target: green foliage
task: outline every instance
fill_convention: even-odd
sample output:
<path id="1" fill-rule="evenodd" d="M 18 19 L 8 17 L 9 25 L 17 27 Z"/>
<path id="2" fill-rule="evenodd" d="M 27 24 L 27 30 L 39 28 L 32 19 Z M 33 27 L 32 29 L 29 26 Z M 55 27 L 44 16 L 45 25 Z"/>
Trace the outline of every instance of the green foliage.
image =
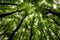
<path id="1" fill-rule="evenodd" d="M 54 1 L 55 0 L 44 0 L 46 1 L 42 0 L 0 0 L 0 40 L 60 40 L 60 4 L 58 5 L 57 3 L 57 7 L 55 10 L 53 6 L 55 4 Z"/>

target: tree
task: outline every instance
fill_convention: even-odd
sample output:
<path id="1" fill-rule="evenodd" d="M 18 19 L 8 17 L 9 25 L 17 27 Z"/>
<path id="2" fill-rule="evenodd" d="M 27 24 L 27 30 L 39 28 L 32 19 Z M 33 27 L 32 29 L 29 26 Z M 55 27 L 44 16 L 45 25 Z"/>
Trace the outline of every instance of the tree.
<path id="1" fill-rule="evenodd" d="M 60 40 L 60 8 L 59 10 L 60 6 L 60 5 L 58 1 L 54 0 L 0 0 L 0 40 L 49 40 L 47 39 L 52 40 Z"/>

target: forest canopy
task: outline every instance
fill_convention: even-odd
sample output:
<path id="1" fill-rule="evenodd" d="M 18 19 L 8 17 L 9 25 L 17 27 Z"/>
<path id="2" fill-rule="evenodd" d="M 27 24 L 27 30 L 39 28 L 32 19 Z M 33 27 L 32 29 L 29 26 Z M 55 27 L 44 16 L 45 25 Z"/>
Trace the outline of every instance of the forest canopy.
<path id="1" fill-rule="evenodd" d="M 60 40 L 60 0 L 0 0 L 0 40 Z"/>

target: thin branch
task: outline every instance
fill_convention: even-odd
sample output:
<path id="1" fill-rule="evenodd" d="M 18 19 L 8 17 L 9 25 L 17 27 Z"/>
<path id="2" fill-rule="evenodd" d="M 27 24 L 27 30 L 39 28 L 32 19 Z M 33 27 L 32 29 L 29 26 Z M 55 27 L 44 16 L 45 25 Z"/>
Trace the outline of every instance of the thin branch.
<path id="1" fill-rule="evenodd" d="M 23 10 L 18 10 L 13 12 L 8 13 L 0 14 L 0 18 L 7 16 L 8 16 L 17 12 L 25 11 Z"/>
<path id="2" fill-rule="evenodd" d="M 32 40 L 32 28 L 31 26 L 30 35 L 30 40 Z"/>
<path id="3" fill-rule="evenodd" d="M 53 29 L 51 29 L 58 39 L 60 40 L 60 38 L 57 34 Z"/>
<path id="4" fill-rule="evenodd" d="M 47 9 L 49 14 L 50 13 L 51 13 L 59 17 L 60 17 L 60 13 L 54 12 L 50 9 Z"/>
<path id="5" fill-rule="evenodd" d="M 0 3 L 0 5 L 12 5 L 17 6 L 17 4 L 9 3 Z"/>
<path id="6" fill-rule="evenodd" d="M 15 34 L 21 26 L 23 22 L 24 18 L 25 20 L 26 15 L 25 13 L 25 15 L 18 26 L 17 27 L 11 34 L 8 39 L 8 40 L 12 40 Z"/>
<path id="7" fill-rule="evenodd" d="M 55 19 L 51 18 L 53 21 L 54 19 L 55 24 L 56 23 L 59 27 L 60 25 Z"/>
<path id="8" fill-rule="evenodd" d="M 34 19 L 34 16 L 31 22 L 31 26 L 30 35 L 30 40 L 32 40 L 32 35 L 34 34 L 32 32 L 33 28 L 32 30 L 33 26 L 35 17 Z"/>

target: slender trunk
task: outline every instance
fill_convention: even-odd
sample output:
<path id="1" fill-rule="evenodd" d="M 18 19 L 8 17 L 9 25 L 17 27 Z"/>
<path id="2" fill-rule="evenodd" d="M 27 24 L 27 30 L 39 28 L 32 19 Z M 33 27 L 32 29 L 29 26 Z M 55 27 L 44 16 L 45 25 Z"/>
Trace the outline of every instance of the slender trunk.
<path id="1" fill-rule="evenodd" d="M 32 40 L 33 32 L 32 34 L 33 29 L 34 19 L 35 19 L 34 16 L 31 22 L 31 26 L 30 35 L 30 40 Z"/>
<path id="2" fill-rule="evenodd" d="M 30 40 L 32 40 L 32 28 L 31 26 L 30 35 Z"/>
<path id="3" fill-rule="evenodd" d="M 24 18 L 25 20 L 26 14 L 23 19 L 22 19 L 20 23 L 17 27 L 11 34 L 8 39 L 8 40 L 12 40 L 15 34 L 21 26 L 23 22 Z"/>

